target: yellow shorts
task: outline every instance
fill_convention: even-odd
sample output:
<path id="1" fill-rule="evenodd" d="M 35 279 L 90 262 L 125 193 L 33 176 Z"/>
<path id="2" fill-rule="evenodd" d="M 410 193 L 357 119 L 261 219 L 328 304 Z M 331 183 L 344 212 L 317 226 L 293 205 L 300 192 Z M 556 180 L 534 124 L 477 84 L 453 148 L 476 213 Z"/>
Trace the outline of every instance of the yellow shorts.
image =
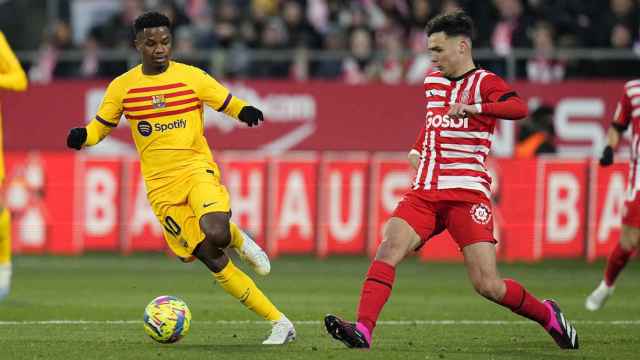
<path id="1" fill-rule="evenodd" d="M 212 169 L 197 169 L 184 176 L 177 177 L 175 181 L 147 194 L 154 213 L 163 227 L 164 237 L 172 251 L 181 258 L 186 258 L 190 256 L 196 247 L 204 238 L 204 234 L 201 229 L 199 223 L 200 218 L 205 214 L 213 212 L 230 212 L 230 198 L 226 187 L 221 183 L 217 166 Z"/>

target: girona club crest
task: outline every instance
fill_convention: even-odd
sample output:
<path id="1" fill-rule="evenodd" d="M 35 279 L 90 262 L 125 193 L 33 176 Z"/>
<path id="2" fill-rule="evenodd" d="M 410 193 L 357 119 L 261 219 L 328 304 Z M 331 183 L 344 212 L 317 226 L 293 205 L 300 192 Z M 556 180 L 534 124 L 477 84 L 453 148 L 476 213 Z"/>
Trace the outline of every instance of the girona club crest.
<path id="1" fill-rule="evenodd" d="M 492 214 L 490 209 L 487 205 L 483 204 L 474 204 L 470 211 L 471 216 L 474 221 L 479 224 L 484 225 L 488 224 L 491 219 Z"/>

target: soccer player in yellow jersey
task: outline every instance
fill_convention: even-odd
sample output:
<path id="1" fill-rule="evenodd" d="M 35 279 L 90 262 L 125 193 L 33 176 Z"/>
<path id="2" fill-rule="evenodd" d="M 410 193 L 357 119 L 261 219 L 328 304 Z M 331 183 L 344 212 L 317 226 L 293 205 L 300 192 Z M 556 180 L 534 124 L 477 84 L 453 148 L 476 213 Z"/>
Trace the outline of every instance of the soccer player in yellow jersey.
<path id="1" fill-rule="evenodd" d="M 95 117 L 85 128 L 72 128 L 66 141 L 68 146 L 76 149 L 97 144 L 117 125 L 123 114 L 131 124 L 131 132 L 141 159 L 141 167 L 147 190 L 147 196 L 156 216 L 163 226 L 165 239 L 174 253 L 185 260 L 195 257 L 205 264 L 221 287 L 251 310 L 273 324 L 272 332 L 262 344 L 284 344 L 295 339 L 295 330 L 292 323 L 270 301 L 247 275 L 235 266 L 223 250 L 229 247 L 234 249 L 260 274 L 267 274 L 271 268 L 266 254 L 230 220 L 231 212 L 229 194 L 220 180 L 220 173 L 203 134 L 204 125 L 203 104 L 233 117 L 253 127 L 264 119 L 261 111 L 234 96 L 213 78 L 200 69 L 170 60 L 172 41 L 169 19 L 160 13 L 151 12 L 142 15 L 134 21 L 135 45 L 142 59 L 142 63 L 112 81 L 108 87 L 102 103 Z"/>
<path id="2" fill-rule="evenodd" d="M 1 106 L 0 109 L 0 301 L 9 294 L 11 274 L 12 270 L 11 263 L 11 233 L 10 214 L 8 209 L 4 207 L 3 200 L 3 194 L 4 166 L 2 148 L 2 125 Z M 24 91 L 27 87 L 27 77 L 18 60 L 12 51 L 3 33 L 0 30 L 0 89 L 16 91 Z"/>

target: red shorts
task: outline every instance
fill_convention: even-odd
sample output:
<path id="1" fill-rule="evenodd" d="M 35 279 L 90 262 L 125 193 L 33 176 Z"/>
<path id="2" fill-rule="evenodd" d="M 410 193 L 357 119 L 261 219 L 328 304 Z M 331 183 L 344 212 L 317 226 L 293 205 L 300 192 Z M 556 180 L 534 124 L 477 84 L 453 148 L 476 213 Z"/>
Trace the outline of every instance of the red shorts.
<path id="1" fill-rule="evenodd" d="M 622 212 L 622 224 L 636 228 L 640 228 L 640 199 L 637 195 L 633 200 L 625 200 Z"/>
<path id="2" fill-rule="evenodd" d="M 470 244 L 481 242 L 497 243 L 493 235 L 493 225 L 492 208 L 490 202 L 486 199 L 476 201 L 440 200 L 435 200 L 421 192 L 411 191 L 406 193 L 398 204 L 392 215 L 406 221 L 420 237 L 423 243 L 447 229 L 452 237 L 461 249 Z"/>

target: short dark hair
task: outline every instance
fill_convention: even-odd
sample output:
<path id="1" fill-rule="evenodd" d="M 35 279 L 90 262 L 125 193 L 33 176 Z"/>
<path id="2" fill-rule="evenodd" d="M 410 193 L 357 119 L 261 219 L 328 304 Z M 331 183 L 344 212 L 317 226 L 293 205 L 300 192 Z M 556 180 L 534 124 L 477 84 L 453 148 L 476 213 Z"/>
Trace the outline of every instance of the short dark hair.
<path id="1" fill-rule="evenodd" d="M 147 12 L 137 17 L 134 23 L 134 33 L 137 34 L 147 28 L 161 27 L 165 26 L 171 30 L 171 23 L 168 17 L 158 12 Z"/>
<path id="2" fill-rule="evenodd" d="M 473 38 L 474 32 L 474 27 L 473 20 L 463 11 L 454 11 L 456 12 L 442 14 L 438 15 L 428 22 L 426 29 L 427 36 L 440 32 L 444 32 L 448 36 L 465 36 L 469 38 Z"/>

